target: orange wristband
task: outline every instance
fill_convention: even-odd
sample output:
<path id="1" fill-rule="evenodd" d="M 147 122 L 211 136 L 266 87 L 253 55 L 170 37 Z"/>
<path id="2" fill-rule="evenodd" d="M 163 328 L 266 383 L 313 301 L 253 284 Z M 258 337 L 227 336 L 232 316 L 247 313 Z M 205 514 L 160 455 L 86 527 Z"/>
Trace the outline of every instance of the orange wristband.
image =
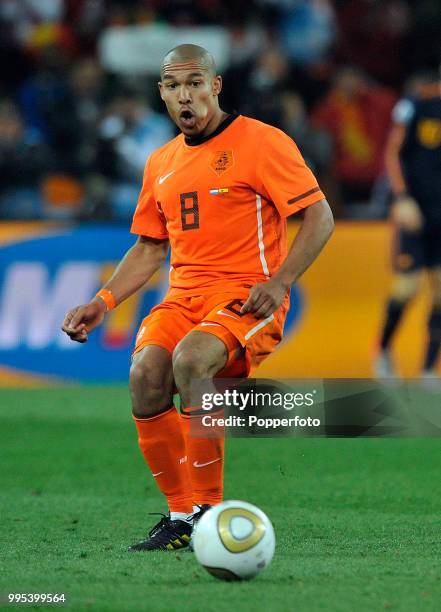
<path id="1" fill-rule="evenodd" d="M 101 298 L 104 302 L 106 306 L 106 311 L 109 311 L 116 307 L 116 302 L 114 297 L 110 290 L 105 289 L 101 289 L 96 295 L 95 297 L 97 297 Z"/>

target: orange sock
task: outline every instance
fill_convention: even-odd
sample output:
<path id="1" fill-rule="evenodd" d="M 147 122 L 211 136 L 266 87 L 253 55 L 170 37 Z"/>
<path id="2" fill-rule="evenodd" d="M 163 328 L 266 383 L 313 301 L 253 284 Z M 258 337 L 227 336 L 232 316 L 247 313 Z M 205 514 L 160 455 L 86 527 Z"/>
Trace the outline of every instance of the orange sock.
<path id="1" fill-rule="evenodd" d="M 191 417 L 187 415 L 181 414 L 182 429 L 185 437 L 188 461 L 188 466 L 193 492 L 193 502 L 198 505 L 205 504 L 213 505 L 221 502 L 223 498 L 223 478 L 224 456 L 224 437 L 200 438 L 192 437 L 190 427 L 190 423 L 192 419 L 200 418 L 196 416 Z"/>
<path id="2" fill-rule="evenodd" d="M 174 407 L 167 411 L 149 418 L 142 419 L 134 417 L 135 422 L 138 432 L 138 441 L 145 460 L 152 472 L 158 486 L 167 499 L 168 505 L 171 512 L 192 513 L 193 509 L 191 483 L 187 465 L 186 447 L 180 423 L 180 417 Z"/>

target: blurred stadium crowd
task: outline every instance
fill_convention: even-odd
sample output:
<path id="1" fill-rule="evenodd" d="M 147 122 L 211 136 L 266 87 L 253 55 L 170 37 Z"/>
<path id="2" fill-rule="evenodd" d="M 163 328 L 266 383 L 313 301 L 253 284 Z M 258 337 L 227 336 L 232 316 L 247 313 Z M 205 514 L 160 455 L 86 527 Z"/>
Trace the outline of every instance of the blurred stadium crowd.
<path id="1" fill-rule="evenodd" d="M 126 58 L 126 69 L 113 69 L 107 54 L 109 32 L 116 34 L 115 42 L 125 35 L 185 42 L 197 31 L 224 41 L 222 106 L 226 110 L 236 110 L 280 127 L 294 138 L 316 174 L 338 217 L 378 218 L 385 215 L 388 189 L 384 175 L 383 156 L 393 105 L 405 93 L 409 77 L 419 72 L 435 70 L 440 60 L 441 12 L 438 0 L 217 0 L 1 0 L 0 13 L 0 219 L 72 219 L 129 220 L 133 212 L 147 155 L 177 133 L 163 110 L 157 91 L 158 71 L 138 70 L 144 59 L 135 43 L 120 49 L 112 43 L 112 55 Z"/>

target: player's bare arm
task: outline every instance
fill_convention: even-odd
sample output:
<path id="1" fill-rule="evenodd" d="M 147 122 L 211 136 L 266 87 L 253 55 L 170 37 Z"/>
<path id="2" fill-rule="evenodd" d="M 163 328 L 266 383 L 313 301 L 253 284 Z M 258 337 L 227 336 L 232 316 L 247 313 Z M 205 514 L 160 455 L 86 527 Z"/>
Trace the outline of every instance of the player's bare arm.
<path id="1" fill-rule="evenodd" d="M 249 296 L 241 310 L 242 313 L 251 312 L 258 318 L 265 318 L 269 316 L 280 307 L 291 285 L 297 281 L 318 256 L 333 232 L 334 224 L 332 212 L 327 200 L 322 200 L 305 209 L 303 222 L 284 262 L 278 271 L 266 283 L 258 283 L 251 288 Z"/>
<path id="2" fill-rule="evenodd" d="M 418 231 L 422 228 L 423 222 L 423 218 L 419 207 L 416 201 L 412 197 L 408 195 L 405 179 L 401 168 L 400 157 L 400 152 L 406 137 L 406 126 L 401 124 L 395 124 L 391 130 L 386 147 L 385 158 L 385 163 L 394 196 L 394 200 L 391 209 L 391 216 L 394 222 L 401 228 L 408 231 Z"/>
<path id="3" fill-rule="evenodd" d="M 110 279 L 103 288 L 110 293 L 116 305 L 128 298 L 143 286 L 161 266 L 167 256 L 168 240 L 162 240 L 140 236 L 135 244 L 127 252 L 121 261 Z M 68 312 L 63 322 L 62 329 L 72 340 L 79 342 L 86 342 L 89 333 L 103 321 L 107 308 L 106 302 L 99 297 L 95 297 L 87 304 L 79 305 Z"/>

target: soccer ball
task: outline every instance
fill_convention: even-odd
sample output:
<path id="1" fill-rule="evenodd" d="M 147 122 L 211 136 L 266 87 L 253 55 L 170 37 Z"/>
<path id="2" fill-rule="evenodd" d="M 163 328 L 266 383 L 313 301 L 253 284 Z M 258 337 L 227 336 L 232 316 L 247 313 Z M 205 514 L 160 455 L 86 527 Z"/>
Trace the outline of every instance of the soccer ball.
<path id="1" fill-rule="evenodd" d="M 192 539 L 192 544 L 197 560 L 209 573 L 218 578 L 226 581 L 245 580 L 253 578 L 271 562 L 275 548 L 275 538 L 273 526 L 264 512 L 252 504 L 242 501 L 230 500 L 216 505 L 205 513 L 196 525 Z"/>

